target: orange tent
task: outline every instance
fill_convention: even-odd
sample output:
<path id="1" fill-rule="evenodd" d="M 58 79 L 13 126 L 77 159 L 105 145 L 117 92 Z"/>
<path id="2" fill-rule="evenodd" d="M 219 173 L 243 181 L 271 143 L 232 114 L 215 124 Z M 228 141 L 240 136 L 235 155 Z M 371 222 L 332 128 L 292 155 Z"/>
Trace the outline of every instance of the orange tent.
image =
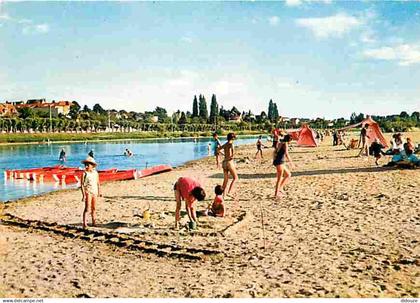
<path id="1" fill-rule="evenodd" d="M 370 116 L 367 116 L 364 120 L 358 123 L 339 129 L 340 130 L 344 130 L 352 128 L 363 127 L 367 124 L 369 125 L 368 129 L 367 130 L 368 142 L 369 146 L 375 139 L 378 139 L 381 144 L 385 147 L 388 147 L 388 144 L 377 122 L 373 120 Z"/>
<path id="2" fill-rule="evenodd" d="M 293 138 L 291 139 L 297 140 L 297 145 L 300 146 L 312 147 L 316 147 L 319 145 L 318 144 L 316 140 L 316 135 L 314 131 L 306 124 L 304 124 L 300 129 L 296 130 L 292 130 L 288 131 L 288 134 Z"/>

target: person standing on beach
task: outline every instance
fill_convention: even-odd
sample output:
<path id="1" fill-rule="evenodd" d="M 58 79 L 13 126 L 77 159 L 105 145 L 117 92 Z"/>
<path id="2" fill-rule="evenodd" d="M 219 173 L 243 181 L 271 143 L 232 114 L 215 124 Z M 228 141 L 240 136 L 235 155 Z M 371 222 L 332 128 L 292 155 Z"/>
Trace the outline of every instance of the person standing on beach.
<path id="1" fill-rule="evenodd" d="M 279 141 L 279 130 L 276 128 L 275 127 L 272 131 L 273 139 L 273 143 L 272 147 L 276 149 Z"/>
<path id="2" fill-rule="evenodd" d="M 276 167 L 276 178 L 277 176 L 276 182 L 275 193 L 274 198 L 279 198 L 280 196 L 285 194 L 284 187 L 291 177 L 291 171 L 287 168 L 286 163 L 286 159 L 292 165 L 294 165 L 289 155 L 288 149 L 288 145 L 291 140 L 291 136 L 287 134 L 284 138 L 278 145 L 275 151 L 275 156 L 272 164 Z"/>
<path id="3" fill-rule="evenodd" d="M 218 137 L 218 135 L 215 131 L 215 133 L 213 133 L 213 138 L 215 141 L 214 155 L 215 155 L 216 159 L 216 163 L 218 170 L 220 167 L 219 158 L 221 153 L 219 149 L 222 145 Z"/>
<path id="4" fill-rule="evenodd" d="M 205 199 L 206 195 L 205 191 L 197 181 L 191 178 L 182 177 L 177 180 L 174 186 L 176 204 L 175 219 L 175 229 L 178 229 L 179 225 L 180 218 L 181 200 L 185 200 L 186 206 L 186 210 L 190 221 L 190 228 L 194 229 L 197 221 L 195 207 L 195 201 L 202 201 Z"/>
<path id="5" fill-rule="evenodd" d="M 100 188 L 99 177 L 98 173 L 95 168 L 96 168 L 97 164 L 94 158 L 89 156 L 81 163 L 85 165 L 85 171 L 82 176 L 81 183 L 82 200 L 86 204 L 83 213 L 83 228 L 86 228 L 87 224 L 87 215 L 90 209 L 91 216 L 92 220 L 92 226 L 95 226 L 96 222 L 96 204 L 97 200 L 100 195 Z"/>
<path id="6" fill-rule="evenodd" d="M 262 138 L 261 134 L 258 139 L 256 144 L 257 150 L 256 155 L 255 153 L 255 157 L 256 159 L 259 153 L 262 160 L 263 157 L 262 148 L 265 145 L 263 145 L 261 140 Z"/>
<path id="7" fill-rule="evenodd" d="M 366 123 L 362 128 L 360 133 L 359 146 L 357 147 L 360 147 L 360 143 L 362 145 L 361 149 L 358 155 L 360 157 L 364 152 L 366 156 L 369 156 L 369 152 L 368 148 L 367 139 L 369 139 L 369 135 L 368 137 L 367 132 L 369 126 L 370 125 Z"/>
<path id="8" fill-rule="evenodd" d="M 222 163 L 223 173 L 224 171 L 224 181 L 222 186 L 224 191 L 223 195 L 225 195 L 227 186 L 229 179 L 229 173 L 232 175 L 233 179 L 231 183 L 228 191 L 227 194 L 229 196 L 233 188 L 234 183 L 237 181 L 238 177 L 235 166 L 233 158 L 234 154 L 234 149 L 233 142 L 236 138 L 236 135 L 233 133 L 229 133 L 227 136 L 227 142 L 222 146 L 218 148 L 219 152 L 222 148 L 224 151 L 224 159 Z"/>

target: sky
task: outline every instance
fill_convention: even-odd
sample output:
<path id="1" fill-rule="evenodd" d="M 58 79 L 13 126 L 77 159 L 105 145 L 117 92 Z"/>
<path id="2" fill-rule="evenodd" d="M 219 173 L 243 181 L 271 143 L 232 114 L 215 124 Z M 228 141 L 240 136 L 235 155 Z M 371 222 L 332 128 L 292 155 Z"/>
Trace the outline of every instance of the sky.
<path id="1" fill-rule="evenodd" d="M 0 101 L 45 98 L 49 100 L 74 100 L 91 107 L 97 102 L 107 109 L 150 111 L 159 105 L 171 112 L 192 110 L 193 95 L 204 94 L 209 105 L 213 93 L 221 106 L 228 109 L 235 105 L 240 110 L 250 110 L 257 114 L 267 110 L 270 98 L 277 103 L 280 115 L 290 117 L 325 118 L 330 119 L 342 117 L 349 118 L 352 112 L 383 115 L 420 110 L 420 1 L 357 1 L 305 0 L 234 2 L 93 2 L 38 2 L 9 2 L 0 0 Z"/>

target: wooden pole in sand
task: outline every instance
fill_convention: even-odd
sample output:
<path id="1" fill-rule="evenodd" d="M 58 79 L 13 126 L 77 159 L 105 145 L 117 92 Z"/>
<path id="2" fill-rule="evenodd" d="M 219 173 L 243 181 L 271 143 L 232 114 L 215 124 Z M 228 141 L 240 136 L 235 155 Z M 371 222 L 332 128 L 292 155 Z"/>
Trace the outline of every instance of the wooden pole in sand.
<path id="1" fill-rule="evenodd" d="M 265 230 L 264 215 L 263 207 L 262 203 L 262 199 L 260 199 L 260 205 L 261 221 L 263 236 L 263 240 L 264 252 L 266 249 Z M 254 166 L 254 172 L 256 175 L 257 171 L 257 167 L 255 166 Z M 261 165 L 262 160 L 262 158 L 260 163 Z"/>
<path id="2" fill-rule="evenodd" d="M 261 220 L 263 236 L 263 242 L 264 250 L 266 250 L 266 246 L 265 233 L 264 214 L 262 203 L 260 199 L 260 204 Z"/>

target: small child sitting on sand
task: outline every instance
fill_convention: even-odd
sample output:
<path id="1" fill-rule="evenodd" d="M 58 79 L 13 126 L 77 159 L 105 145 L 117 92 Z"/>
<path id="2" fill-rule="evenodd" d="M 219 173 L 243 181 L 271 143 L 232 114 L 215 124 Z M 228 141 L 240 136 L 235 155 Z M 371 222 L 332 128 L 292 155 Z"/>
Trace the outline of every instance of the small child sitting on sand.
<path id="1" fill-rule="evenodd" d="M 224 217 L 224 210 L 225 212 L 223 201 L 223 195 L 222 197 L 223 192 L 223 188 L 221 185 L 217 185 L 215 188 L 215 193 L 216 195 L 213 202 L 211 206 L 209 206 L 209 214 L 210 214 L 216 217 Z"/>

